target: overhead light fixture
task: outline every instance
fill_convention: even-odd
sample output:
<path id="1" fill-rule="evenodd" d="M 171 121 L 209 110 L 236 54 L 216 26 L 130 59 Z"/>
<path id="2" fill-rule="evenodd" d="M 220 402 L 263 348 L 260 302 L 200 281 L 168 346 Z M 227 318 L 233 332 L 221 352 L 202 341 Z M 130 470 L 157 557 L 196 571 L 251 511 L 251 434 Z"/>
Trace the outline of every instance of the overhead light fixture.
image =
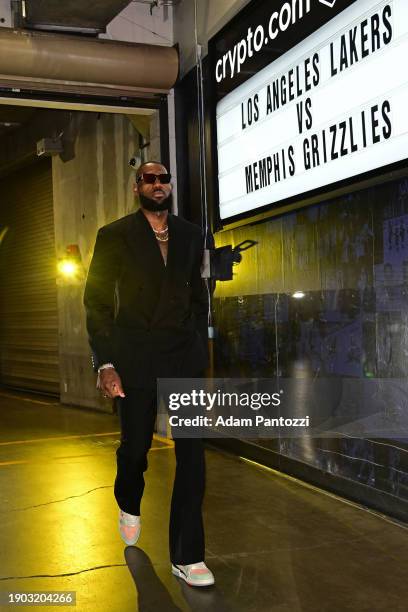
<path id="1" fill-rule="evenodd" d="M 41 157 L 42 156 L 50 156 L 57 155 L 63 152 L 63 146 L 60 138 L 44 138 L 37 142 L 37 156 Z"/>
<path id="2" fill-rule="evenodd" d="M 292 297 L 296 299 L 300 299 L 304 298 L 306 294 L 302 291 L 297 291 L 292 294 Z"/>
<path id="3" fill-rule="evenodd" d="M 105 31 L 101 28 L 93 28 L 74 26 L 68 26 L 56 24 L 31 24 L 30 22 L 29 27 L 35 30 L 50 32 L 59 32 L 77 34 L 90 35 L 94 36 L 102 33 Z"/>
<path id="4" fill-rule="evenodd" d="M 1 127 L 5 127 L 7 128 L 14 127 L 18 127 L 22 125 L 20 122 L 19 122 L 1 121 L 0 124 Z"/>
<path id="5" fill-rule="evenodd" d="M 154 8 L 167 7 L 167 6 L 172 7 L 176 6 L 182 1 L 180 0 L 132 0 L 133 2 L 141 4 L 145 4 L 149 5 L 150 9 L 150 13 L 152 16 Z"/>
<path id="6" fill-rule="evenodd" d="M 145 4 L 150 5 L 151 9 L 152 8 L 163 6 L 176 6 L 180 4 L 181 0 L 132 0 L 132 2 L 141 4 Z"/>

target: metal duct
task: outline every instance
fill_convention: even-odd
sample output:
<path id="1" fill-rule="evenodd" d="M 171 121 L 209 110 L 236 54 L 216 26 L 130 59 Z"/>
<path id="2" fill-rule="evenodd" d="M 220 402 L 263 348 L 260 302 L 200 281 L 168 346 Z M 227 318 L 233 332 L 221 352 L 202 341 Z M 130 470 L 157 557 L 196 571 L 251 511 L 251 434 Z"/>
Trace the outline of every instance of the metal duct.
<path id="1" fill-rule="evenodd" d="M 95 39 L 80 38 L 72 36 L 0 28 L 0 86 L 20 87 L 23 89 L 32 88 L 61 91 L 62 90 L 110 95 L 132 95 L 144 93 L 167 93 L 172 87 L 177 79 L 179 63 L 177 51 L 172 47 L 159 46 Z"/>
<path id="2" fill-rule="evenodd" d="M 58 29 L 88 31 L 96 33 L 105 31 L 106 25 L 131 2 L 128 0 L 93 0 L 86 2 L 78 2 L 78 0 L 65 0 L 61 1 L 51 0 L 25 0 L 25 17 L 24 21 L 25 25 L 37 28 L 53 28 Z"/>

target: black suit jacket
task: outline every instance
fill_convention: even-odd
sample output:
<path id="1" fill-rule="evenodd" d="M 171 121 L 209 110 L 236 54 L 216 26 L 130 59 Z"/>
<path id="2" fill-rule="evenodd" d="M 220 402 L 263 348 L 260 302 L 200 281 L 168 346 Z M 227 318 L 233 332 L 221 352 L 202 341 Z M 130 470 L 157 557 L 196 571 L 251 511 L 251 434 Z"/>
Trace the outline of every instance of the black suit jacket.
<path id="1" fill-rule="evenodd" d="M 104 363 L 113 363 L 121 378 L 124 386 L 137 387 L 154 384 L 157 377 L 191 377 L 199 375 L 208 364 L 207 337 L 208 298 L 206 288 L 200 274 L 203 251 L 203 240 L 200 228 L 172 214 L 168 215 L 169 236 L 167 266 L 165 264 L 150 224 L 141 210 L 99 229 L 85 289 L 84 301 L 87 315 L 87 328 L 94 359 L 95 370 Z"/>

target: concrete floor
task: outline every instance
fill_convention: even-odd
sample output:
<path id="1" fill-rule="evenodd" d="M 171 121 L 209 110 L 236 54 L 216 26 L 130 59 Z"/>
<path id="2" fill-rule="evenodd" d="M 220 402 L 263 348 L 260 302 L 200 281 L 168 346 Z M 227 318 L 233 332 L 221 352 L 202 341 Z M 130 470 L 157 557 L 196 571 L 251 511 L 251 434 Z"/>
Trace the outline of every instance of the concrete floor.
<path id="1" fill-rule="evenodd" d="M 119 437 L 117 417 L 71 409 L 40 398 L 4 393 L 0 395 L 0 514 L 0 593 L 4 603 L 7 592 L 48 591 L 76 591 L 78 612 L 178 611 L 183 610 L 225 612 L 313 612 L 380 611 L 405 612 L 408 608 L 408 582 L 405 577 L 408 558 L 408 529 L 273 472 L 212 450 L 207 451 L 207 492 L 205 506 L 208 565 L 216 575 L 216 587 L 195 590 L 172 576 L 169 569 L 167 524 L 174 465 L 172 446 L 156 439 L 150 455 L 142 513 L 143 528 L 138 547 L 124 547 L 117 532 L 117 510 L 113 495 L 115 452 Z M 6 610 L 14 608 L 3 603 L 0 608 Z M 45 609 L 62 610 L 60 606 L 50 606 Z"/>

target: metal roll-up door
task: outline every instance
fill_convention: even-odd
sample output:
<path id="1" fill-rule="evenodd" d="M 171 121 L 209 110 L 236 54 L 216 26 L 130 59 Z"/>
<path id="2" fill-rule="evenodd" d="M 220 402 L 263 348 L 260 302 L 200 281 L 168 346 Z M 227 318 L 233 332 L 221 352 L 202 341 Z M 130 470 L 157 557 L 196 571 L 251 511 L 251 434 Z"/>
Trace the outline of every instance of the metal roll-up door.
<path id="1" fill-rule="evenodd" d="M 57 295 L 51 160 L 45 159 L 15 172 L 0 180 L 0 287 L 0 383 L 11 387 L 59 394 Z"/>

